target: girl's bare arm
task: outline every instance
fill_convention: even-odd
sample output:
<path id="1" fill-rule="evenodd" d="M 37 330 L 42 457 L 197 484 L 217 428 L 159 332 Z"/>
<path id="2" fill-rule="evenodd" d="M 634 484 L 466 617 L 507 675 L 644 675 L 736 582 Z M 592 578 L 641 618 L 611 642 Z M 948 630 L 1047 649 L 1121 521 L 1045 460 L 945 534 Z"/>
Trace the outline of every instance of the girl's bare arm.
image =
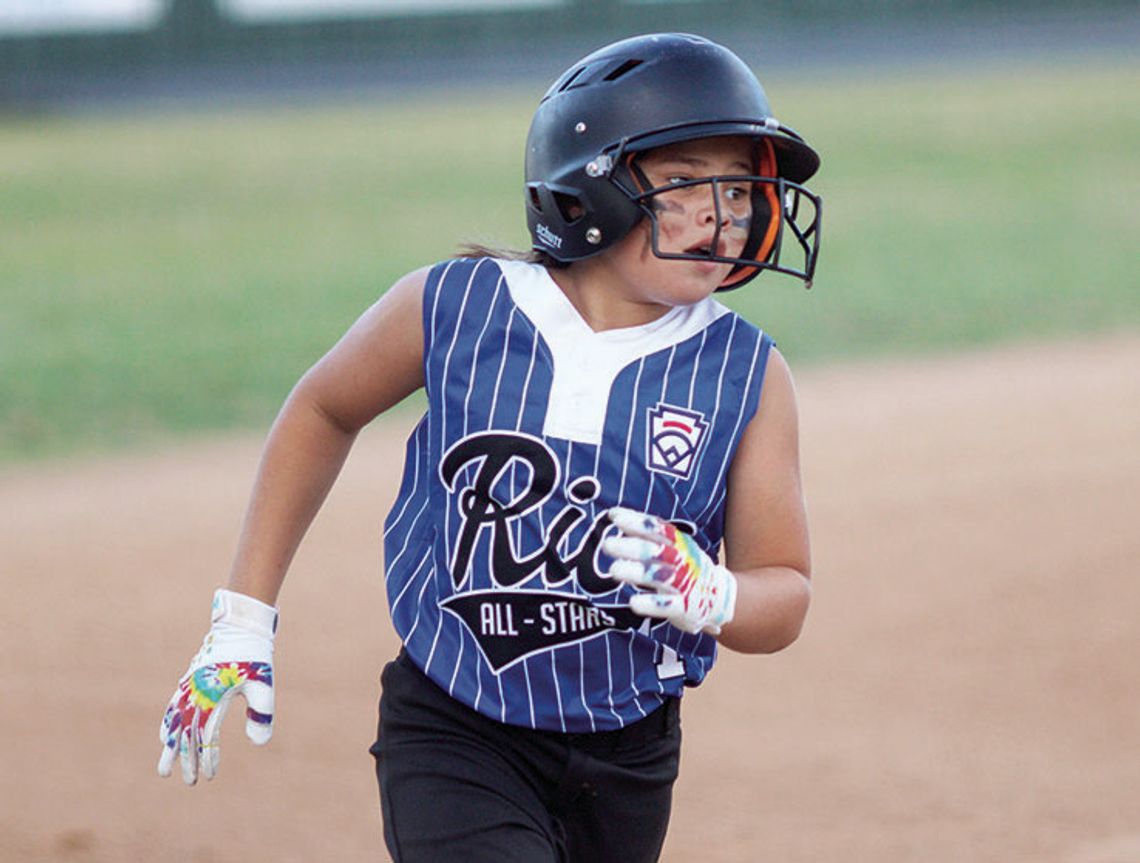
<path id="1" fill-rule="evenodd" d="M 270 431 L 252 491 L 228 584 L 229 588 L 274 605 L 296 550 L 328 494 L 347 457 L 358 432 L 374 418 L 423 385 L 422 362 L 423 346 L 421 309 L 426 270 L 418 270 L 401 279 L 351 327 L 342 339 L 302 377 L 287 399 Z"/>

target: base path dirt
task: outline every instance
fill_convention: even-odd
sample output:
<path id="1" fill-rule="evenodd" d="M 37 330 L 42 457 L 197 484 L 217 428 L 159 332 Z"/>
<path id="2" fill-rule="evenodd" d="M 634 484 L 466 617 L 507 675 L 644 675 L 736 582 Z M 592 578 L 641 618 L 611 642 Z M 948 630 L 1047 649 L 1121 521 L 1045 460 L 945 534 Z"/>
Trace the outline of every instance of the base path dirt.
<path id="1" fill-rule="evenodd" d="M 1128 335 L 939 358 L 812 369 L 798 374 L 805 471 L 815 554 L 815 597 L 807 628 L 795 646 L 771 657 L 724 654 L 707 683 L 684 698 L 685 749 L 665 861 L 819 863 L 1136 863 L 1140 858 L 1140 338 Z M 382 420 L 366 431 L 303 548 L 281 598 L 276 737 L 263 751 L 247 745 L 237 715 L 226 723 L 220 776 L 193 789 L 155 776 L 161 710 L 208 624 L 209 595 L 225 578 L 260 446 L 257 437 L 207 441 L 156 454 L 11 468 L 0 474 L 0 748 L 0 861 L 384 861 L 376 789 L 367 748 L 373 738 L 380 666 L 397 648 L 381 592 L 381 522 L 394 494 L 410 417 Z"/>

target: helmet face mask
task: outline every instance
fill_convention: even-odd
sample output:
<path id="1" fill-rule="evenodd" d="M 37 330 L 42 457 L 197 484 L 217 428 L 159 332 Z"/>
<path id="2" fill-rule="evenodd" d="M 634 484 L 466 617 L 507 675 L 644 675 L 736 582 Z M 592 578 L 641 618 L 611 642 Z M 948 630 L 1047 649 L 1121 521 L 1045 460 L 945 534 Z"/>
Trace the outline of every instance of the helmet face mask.
<path id="1" fill-rule="evenodd" d="M 634 154 L 623 160 L 627 168 L 614 172 L 613 182 L 641 207 L 650 224 L 653 254 L 661 259 L 707 261 L 735 265 L 718 290 L 737 288 L 767 269 L 801 278 L 810 289 L 818 252 L 820 199 L 803 186 L 777 176 L 770 142 L 760 140 L 754 148 L 754 174 L 713 174 L 654 187 L 639 164 L 648 154 Z M 689 212 L 702 205 L 711 211 L 714 231 L 707 244 L 684 251 L 668 250 L 662 240 L 662 219 L 670 219 L 670 213 Z M 730 239 L 744 235 L 735 252 Z"/>
<path id="2" fill-rule="evenodd" d="M 793 275 L 810 284 L 818 254 L 821 200 L 802 185 L 818 168 L 819 158 L 797 133 L 773 119 L 762 88 L 749 68 L 730 51 L 703 38 L 681 34 L 658 34 L 628 39 L 598 50 L 570 68 L 550 89 L 536 111 L 528 138 L 526 165 L 527 215 L 534 248 L 565 264 L 596 255 L 623 239 L 643 218 L 649 220 L 654 254 L 663 259 L 714 261 L 734 265 L 719 289 L 739 288 L 766 268 Z M 650 152 L 669 145 L 719 137 L 743 137 L 755 142 L 753 173 L 705 176 L 652 189 L 638 165 Z M 708 247 L 679 250 L 665 248 L 661 223 L 668 203 L 682 193 L 710 200 L 716 212 L 717 233 Z M 750 205 L 746 217 L 731 210 L 740 207 L 744 188 Z M 738 247 L 741 230 L 748 234 L 739 253 L 729 255 L 734 237 Z M 722 219 L 731 227 L 721 235 Z"/>
<path id="3" fill-rule="evenodd" d="M 782 179 L 752 175 L 735 176 L 722 175 L 686 182 L 687 188 L 709 186 L 716 218 L 716 229 L 707 250 L 667 251 L 661 239 L 660 207 L 652 201 L 658 196 L 668 194 L 669 190 L 654 189 L 634 199 L 648 204 L 652 247 L 655 257 L 667 260 L 689 260 L 734 264 L 732 270 L 718 289 L 722 291 L 739 287 L 756 276 L 762 270 L 770 270 L 800 278 L 811 288 L 818 253 L 820 198 L 801 186 Z M 752 212 L 745 220 L 744 227 L 750 237 L 739 255 L 719 253 L 723 222 L 736 223 L 738 217 L 724 211 L 722 186 L 751 185 Z M 784 204 L 773 211 L 768 202 L 769 197 Z"/>

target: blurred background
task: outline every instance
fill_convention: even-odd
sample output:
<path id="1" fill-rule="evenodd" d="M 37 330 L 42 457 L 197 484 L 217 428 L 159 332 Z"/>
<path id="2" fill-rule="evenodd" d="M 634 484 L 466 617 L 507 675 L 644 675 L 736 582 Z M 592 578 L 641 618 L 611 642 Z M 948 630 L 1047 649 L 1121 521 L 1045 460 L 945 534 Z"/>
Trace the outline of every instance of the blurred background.
<path id="1" fill-rule="evenodd" d="M 821 151 L 824 166 L 809 186 L 824 199 L 822 255 L 812 291 L 768 273 L 723 300 L 772 332 L 796 373 L 816 587 L 805 637 L 773 658 L 728 654 L 685 706 L 686 751 L 664 861 L 823 863 L 1137 863 L 1140 859 L 1140 617 L 1140 267 L 1140 10 L 1134 2 L 845 0 L 0 0 L 0 830 L 0 861 L 327 861 L 384 859 L 370 757 L 380 664 L 397 650 L 381 587 L 380 524 L 394 495 L 415 400 L 365 432 L 297 558 L 282 598 L 277 733 L 266 751 L 246 745 L 237 716 L 224 729 L 222 776 L 191 791 L 154 775 L 161 710 L 207 624 L 210 591 L 225 580 L 264 433 L 292 384 L 397 277 L 472 242 L 524 248 L 523 143 L 533 108 L 560 71 L 590 50 L 632 33 L 687 29 L 722 41 L 755 68 L 777 115 Z"/>
<path id="2" fill-rule="evenodd" d="M 522 144 L 534 105 L 561 70 L 591 49 L 626 35 L 654 30 L 694 30 L 726 43 L 756 69 L 779 119 L 799 130 L 825 157 L 812 187 L 825 199 L 824 244 L 816 290 L 807 295 L 768 277 L 727 300 L 767 327 L 797 364 L 860 356 L 953 350 L 962 346 L 1137 326 L 1140 314 L 1136 261 L 1140 19 L 1135 4 L 1107 2 L 922 3 L 900 0 L 782 2 L 623 0 L 4 0 L 0 19 L 0 462 L 147 445 L 178 435 L 266 425 L 296 377 L 402 272 L 450 255 L 464 240 L 519 247 L 527 244 L 521 205 Z"/>

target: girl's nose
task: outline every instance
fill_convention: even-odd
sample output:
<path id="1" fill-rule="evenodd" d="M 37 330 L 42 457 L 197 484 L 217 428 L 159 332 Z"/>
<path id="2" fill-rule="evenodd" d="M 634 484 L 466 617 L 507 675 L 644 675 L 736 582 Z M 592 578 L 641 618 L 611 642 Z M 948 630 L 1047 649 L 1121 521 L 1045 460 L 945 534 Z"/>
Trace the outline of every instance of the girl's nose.
<path id="1" fill-rule="evenodd" d="M 732 221 L 732 210 L 729 199 L 729 190 L 724 189 L 715 183 L 709 183 L 702 195 L 698 215 L 699 222 L 706 225 L 719 223 L 723 227 L 727 227 Z"/>

